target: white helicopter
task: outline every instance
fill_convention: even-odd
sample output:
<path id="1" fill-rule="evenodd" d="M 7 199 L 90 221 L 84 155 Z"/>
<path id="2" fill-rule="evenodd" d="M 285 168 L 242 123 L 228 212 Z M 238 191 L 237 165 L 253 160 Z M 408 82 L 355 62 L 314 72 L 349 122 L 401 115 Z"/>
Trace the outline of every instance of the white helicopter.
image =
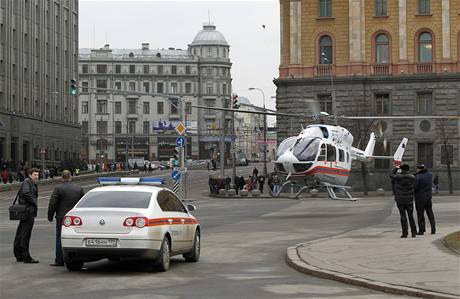
<path id="1" fill-rule="evenodd" d="M 290 137 L 281 142 L 278 148 L 276 161 L 274 161 L 277 174 L 286 179 L 277 193 L 272 195 L 277 196 L 281 193 L 284 187 L 290 184 L 297 183 L 304 185 L 295 196 L 306 190 L 326 188 L 331 199 L 338 199 L 355 200 L 348 191 L 350 187 L 345 185 L 348 179 L 351 167 L 352 161 L 357 160 L 364 162 L 368 162 L 374 159 L 393 159 L 395 165 L 400 164 L 408 141 L 408 138 L 403 138 L 399 146 L 393 156 L 374 156 L 373 153 L 376 141 L 376 137 L 374 133 L 370 134 L 369 142 L 364 150 L 353 147 L 353 135 L 346 129 L 336 125 L 314 124 L 316 125 L 310 125 L 303 129 L 298 136 Z M 336 190 L 342 191 L 347 197 L 337 197 Z M 330 116 L 326 113 L 322 112 L 320 116 Z"/>

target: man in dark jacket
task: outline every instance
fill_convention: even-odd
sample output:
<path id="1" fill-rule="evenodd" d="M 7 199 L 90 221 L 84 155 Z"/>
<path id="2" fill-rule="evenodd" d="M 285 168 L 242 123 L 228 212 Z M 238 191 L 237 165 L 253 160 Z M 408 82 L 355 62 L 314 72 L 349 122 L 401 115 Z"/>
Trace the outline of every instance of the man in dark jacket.
<path id="1" fill-rule="evenodd" d="M 425 165 L 422 164 L 417 166 L 417 172 L 415 175 L 415 205 L 417 213 L 418 225 L 418 235 L 423 235 L 425 231 L 425 218 L 424 216 L 425 210 L 431 226 L 431 234 L 435 234 L 436 230 L 435 225 L 435 221 L 433 212 L 432 207 L 432 174 L 426 169 Z"/>
<path id="2" fill-rule="evenodd" d="M 18 262 L 31 263 L 38 263 L 38 261 L 32 258 L 29 251 L 29 244 L 34 223 L 34 219 L 37 215 L 38 188 L 36 184 L 39 177 L 39 170 L 35 168 L 29 169 L 29 177 L 22 182 L 19 193 L 19 204 L 25 205 L 28 213 L 28 217 L 20 222 L 17 229 L 14 244 L 14 254 Z"/>
<path id="3" fill-rule="evenodd" d="M 62 174 L 63 184 L 55 188 L 50 199 L 48 211 L 48 219 L 51 223 L 55 214 L 56 220 L 56 232 L 55 263 L 49 266 L 64 266 L 64 262 L 61 241 L 61 225 L 64 217 L 78 202 L 84 195 L 83 189 L 78 185 L 71 182 L 71 172 L 65 169 Z"/>
<path id="4" fill-rule="evenodd" d="M 415 222 L 413 216 L 413 205 L 414 191 L 415 177 L 409 173 L 410 167 L 406 164 L 400 165 L 400 169 L 396 168 L 390 176 L 394 187 L 394 194 L 398 209 L 400 213 L 401 219 L 402 233 L 401 238 L 407 238 L 408 234 L 408 228 L 407 219 L 408 217 L 411 229 L 412 237 L 416 237 L 416 227 Z"/>

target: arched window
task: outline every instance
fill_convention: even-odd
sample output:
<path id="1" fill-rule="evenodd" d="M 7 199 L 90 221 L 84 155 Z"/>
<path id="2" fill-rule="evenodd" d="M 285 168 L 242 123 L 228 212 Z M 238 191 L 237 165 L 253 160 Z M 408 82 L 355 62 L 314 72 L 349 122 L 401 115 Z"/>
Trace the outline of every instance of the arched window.
<path id="1" fill-rule="evenodd" d="M 376 53 L 375 58 L 375 62 L 378 64 L 385 64 L 389 63 L 389 39 L 387 35 L 382 33 L 382 34 L 377 35 L 376 39 L 375 40 Z"/>
<path id="2" fill-rule="evenodd" d="M 333 53 L 332 40 L 330 36 L 325 35 L 320 38 L 319 42 L 319 46 L 320 60 L 319 59 L 320 64 L 332 64 L 333 62 Z"/>
<path id="3" fill-rule="evenodd" d="M 105 139 L 98 139 L 96 145 L 96 149 L 99 151 L 103 150 L 107 150 L 108 141 Z"/>
<path id="4" fill-rule="evenodd" d="M 432 36 L 429 32 L 424 32 L 419 35 L 419 61 L 422 62 L 432 62 L 433 60 L 433 41 Z"/>

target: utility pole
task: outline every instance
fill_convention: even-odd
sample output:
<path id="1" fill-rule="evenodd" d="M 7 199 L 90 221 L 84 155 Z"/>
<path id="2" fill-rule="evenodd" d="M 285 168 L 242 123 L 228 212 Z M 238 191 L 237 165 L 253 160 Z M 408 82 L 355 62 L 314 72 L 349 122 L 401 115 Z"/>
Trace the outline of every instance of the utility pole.
<path id="1" fill-rule="evenodd" d="M 225 111 L 222 111 L 221 128 L 221 133 L 220 152 L 220 160 L 221 172 L 222 178 L 225 178 Z"/>
<path id="2" fill-rule="evenodd" d="M 263 138 L 263 143 L 264 143 L 263 147 L 264 149 L 263 156 L 264 164 L 263 169 L 263 173 L 266 179 L 268 173 L 267 168 L 266 153 L 267 155 L 267 142 L 266 137 L 267 125 L 266 114 L 265 100 L 265 96 L 263 90 L 259 88 L 251 87 L 250 86 L 249 90 L 256 90 L 261 92 L 263 97 L 263 103 L 264 119 Z"/>

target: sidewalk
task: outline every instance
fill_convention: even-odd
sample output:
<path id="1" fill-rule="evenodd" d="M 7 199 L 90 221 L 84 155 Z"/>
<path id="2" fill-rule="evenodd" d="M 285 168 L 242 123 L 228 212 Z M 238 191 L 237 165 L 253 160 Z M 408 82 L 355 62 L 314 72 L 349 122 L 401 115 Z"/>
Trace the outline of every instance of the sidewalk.
<path id="1" fill-rule="evenodd" d="M 72 177 L 72 181 L 77 181 L 88 178 L 92 178 L 108 176 L 120 176 L 124 174 L 134 174 L 140 172 L 137 170 L 133 171 L 119 171 L 99 173 L 82 174 L 82 175 Z M 0 185 L 0 192 L 2 192 L 12 190 L 18 190 L 22 182 L 18 182 L 16 181 L 12 183 L 3 184 L 2 182 Z M 56 176 L 52 179 L 43 179 L 36 182 L 40 185 L 45 184 L 51 184 L 63 181 L 61 176 Z"/>
<path id="2" fill-rule="evenodd" d="M 443 196 L 433 198 L 433 207 L 437 224 L 437 235 L 426 234 L 415 238 L 400 239 L 401 231 L 398 209 L 394 207 L 391 215 L 382 224 L 349 232 L 339 236 L 304 243 L 288 248 L 287 253 L 287 260 L 290 265 L 299 271 L 316 276 L 370 288 L 385 292 L 427 298 L 460 298 L 460 256 L 447 248 L 442 243 L 442 239 L 447 235 L 460 229 L 460 206 L 458 196 Z M 430 232 L 429 223 L 426 219 L 428 232 Z"/>

